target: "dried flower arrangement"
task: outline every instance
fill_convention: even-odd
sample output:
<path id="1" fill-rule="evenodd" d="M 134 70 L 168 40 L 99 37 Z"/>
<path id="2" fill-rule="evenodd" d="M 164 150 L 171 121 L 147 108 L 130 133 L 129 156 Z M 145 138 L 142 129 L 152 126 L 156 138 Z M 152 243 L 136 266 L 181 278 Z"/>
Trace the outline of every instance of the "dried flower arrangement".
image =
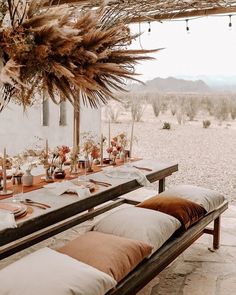
<path id="1" fill-rule="evenodd" d="M 115 161 L 117 157 L 121 158 L 121 160 L 124 160 L 125 156 L 125 150 L 127 146 L 128 142 L 128 140 L 126 134 L 123 132 L 112 138 L 112 139 L 110 143 L 111 145 L 106 150 L 109 155 L 109 157 L 112 161 L 113 164 L 115 164 Z"/>
<path id="2" fill-rule="evenodd" d="M 95 138 L 91 133 L 92 132 L 86 132 L 82 133 L 82 139 L 81 152 L 85 155 L 83 156 L 87 157 L 91 156 L 94 160 L 95 159 L 99 157 L 99 147 L 97 142 Z"/>
<path id="3" fill-rule="evenodd" d="M 62 169 L 64 162 L 65 164 L 66 159 L 66 155 L 70 152 L 70 148 L 67 146 L 61 145 L 63 146 L 58 146 L 54 149 L 52 157 L 51 166 L 58 167 L 56 168 Z"/>
<path id="4" fill-rule="evenodd" d="M 32 105 L 35 100 L 35 94 L 45 90 L 54 102 L 58 103 L 63 100 L 69 100 L 75 107 L 79 107 L 79 97 L 81 96 L 84 103 L 93 107 L 97 107 L 111 98 L 115 99 L 112 93 L 113 90 L 123 90 L 127 78 L 135 80 L 134 65 L 140 60 L 151 59 L 144 54 L 158 50 L 130 50 L 126 48 L 136 36 L 131 35 L 129 27 L 125 23 L 125 13 L 116 13 L 106 10 L 105 6 L 85 12 L 79 11 L 77 6 L 59 5 L 51 7 L 49 0 L 18 0 L 4 1 L 5 5 L 1 6 L 0 31 L 0 80 L 2 84 L 2 103 L 0 100 L 0 110 L 12 99 L 25 107 Z"/>
<path id="5" fill-rule="evenodd" d="M 87 163 L 88 167 L 88 171 L 92 171 L 92 162 L 100 157 L 100 149 L 99 145 L 96 141 L 93 135 L 89 132 L 84 132 L 82 135 L 82 139 L 81 152 L 84 156 L 85 160 Z"/>

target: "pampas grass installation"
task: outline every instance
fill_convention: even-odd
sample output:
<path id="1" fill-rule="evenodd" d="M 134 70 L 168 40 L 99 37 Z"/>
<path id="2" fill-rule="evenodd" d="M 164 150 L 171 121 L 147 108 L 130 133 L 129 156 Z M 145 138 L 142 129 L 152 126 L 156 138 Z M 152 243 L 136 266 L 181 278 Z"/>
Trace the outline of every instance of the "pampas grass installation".
<path id="1" fill-rule="evenodd" d="M 0 101 L 0 108 L 12 100 L 26 107 L 32 105 L 35 101 L 35 94 L 46 91 L 54 103 L 60 103 L 61 99 L 70 101 L 76 109 L 79 105 L 79 97 L 81 96 L 84 104 L 95 108 L 105 103 L 111 98 L 116 99 L 113 94 L 113 90 L 123 90 L 128 78 L 136 81 L 134 67 L 139 60 L 151 59 L 144 54 L 158 50 L 131 50 L 127 49 L 131 42 L 136 36 L 132 36 L 128 26 L 124 23 L 125 15 L 123 11 L 121 17 L 113 15 L 111 10 L 107 11 L 103 6 L 83 13 L 73 6 L 64 5 L 50 6 L 50 1 L 41 0 L 37 1 L 7 0 L 7 6 L 0 30 L 0 80 L 2 84 L 2 104 Z"/>

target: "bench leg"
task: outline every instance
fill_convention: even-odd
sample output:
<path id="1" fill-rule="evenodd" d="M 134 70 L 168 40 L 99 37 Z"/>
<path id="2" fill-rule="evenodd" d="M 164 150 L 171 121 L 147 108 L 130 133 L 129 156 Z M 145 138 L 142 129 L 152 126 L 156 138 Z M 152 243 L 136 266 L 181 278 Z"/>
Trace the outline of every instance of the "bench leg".
<path id="1" fill-rule="evenodd" d="M 214 220 L 214 224 L 213 237 L 213 249 L 215 250 L 219 249 L 220 245 L 220 216 Z"/>
<path id="2" fill-rule="evenodd" d="M 165 178 L 161 179 L 159 181 L 159 188 L 158 192 L 160 193 L 164 191 L 165 189 Z"/>
<path id="3" fill-rule="evenodd" d="M 219 249 L 220 245 L 220 216 L 214 220 L 214 224 L 213 229 L 211 228 L 205 228 L 203 232 L 204 233 L 209 234 L 213 236 L 213 248 L 207 248 L 212 252 L 213 252 L 218 249 Z"/>

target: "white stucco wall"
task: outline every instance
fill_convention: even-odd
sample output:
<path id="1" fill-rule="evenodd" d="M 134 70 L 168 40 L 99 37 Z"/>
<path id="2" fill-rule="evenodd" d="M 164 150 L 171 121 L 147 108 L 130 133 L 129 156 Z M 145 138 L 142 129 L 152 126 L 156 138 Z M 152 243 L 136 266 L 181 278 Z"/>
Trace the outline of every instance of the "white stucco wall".
<path id="1" fill-rule="evenodd" d="M 35 141 L 35 135 L 44 139 L 48 139 L 50 148 L 63 144 L 72 146 L 73 111 L 70 103 L 67 103 L 67 126 L 59 126 L 59 107 L 51 102 L 50 103 L 50 108 L 49 127 L 43 127 L 41 123 L 41 105 L 36 105 L 30 108 L 24 113 L 22 107 L 11 103 L 0 114 L 0 153 L 5 145 L 9 154 L 14 154 L 20 152 L 26 148 L 29 148 Z M 81 107 L 81 132 L 91 132 L 96 135 L 100 136 L 101 120 L 101 114 L 100 110 L 97 110 Z"/>

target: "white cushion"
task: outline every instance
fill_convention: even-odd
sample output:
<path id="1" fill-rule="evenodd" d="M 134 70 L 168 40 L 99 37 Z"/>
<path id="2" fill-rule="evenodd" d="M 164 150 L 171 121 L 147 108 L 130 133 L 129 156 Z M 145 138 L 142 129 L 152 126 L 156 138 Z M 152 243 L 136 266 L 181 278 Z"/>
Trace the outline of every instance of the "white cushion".
<path id="1" fill-rule="evenodd" d="M 94 230 L 105 233 L 112 234 L 119 236 L 142 241 L 152 246 L 153 248 L 152 253 L 162 246 L 165 241 L 181 226 L 180 222 L 175 218 L 169 215 L 159 212 L 152 210 L 142 208 L 134 207 L 130 207 L 128 208 L 123 208 L 112 213 L 102 219 L 94 226 Z"/>
<path id="2" fill-rule="evenodd" d="M 158 195 L 161 196 L 177 196 L 196 203 L 201 206 L 209 213 L 213 211 L 219 207 L 225 200 L 224 196 L 218 192 L 213 190 L 201 187 L 190 185 L 179 185 L 171 188 Z"/>
<path id="3" fill-rule="evenodd" d="M 148 199 L 157 195 L 158 194 L 156 190 L 154 189 L 149 188 L 147 189 L 146 187 L 142 187 L 140 188 L 132 191 L 121 196 L 120 197 L 120 198 L 128 200 L 136 201 L 138 202 L 142 202 Z"/>
<path id="4" fill-rule="evenodd" d="M 13 263 L 0 271 L 0 294 L 3 295 L 102 295 L 115 286 L 116 282 L 112 277 L 88 265 L 78 261 L 68 256 L 47 248 L 43 248 Z"/>

